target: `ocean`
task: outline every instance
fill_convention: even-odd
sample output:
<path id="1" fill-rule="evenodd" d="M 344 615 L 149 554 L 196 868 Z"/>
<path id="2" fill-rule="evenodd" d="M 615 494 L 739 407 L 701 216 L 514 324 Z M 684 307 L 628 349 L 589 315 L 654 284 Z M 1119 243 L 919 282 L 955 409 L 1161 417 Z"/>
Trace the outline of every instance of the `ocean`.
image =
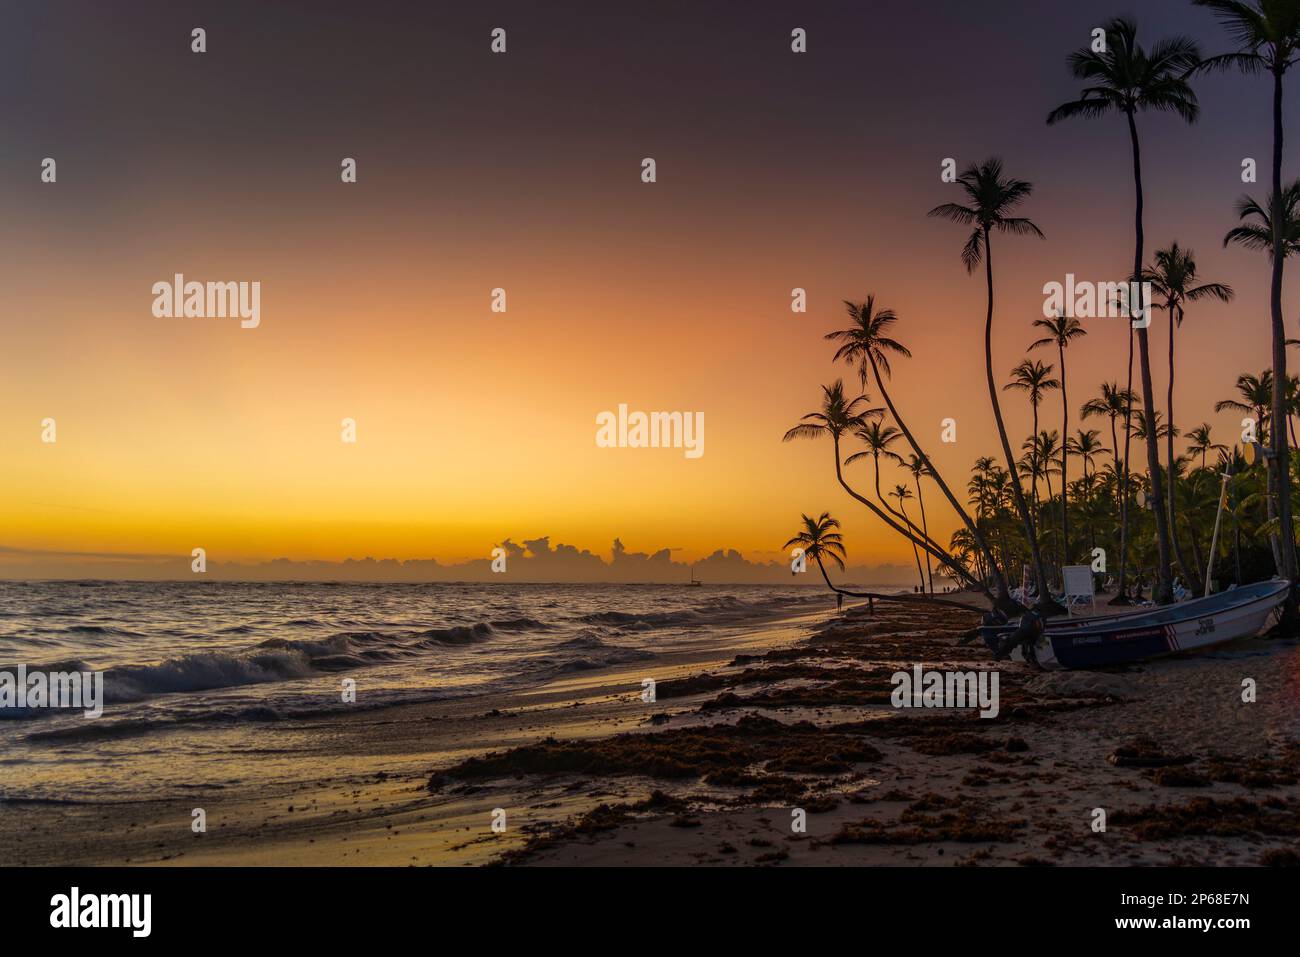
<path id="1" fill-rule="evenodd" d="M 336 712 L 351 722 L 384 705 L 511 691 L 610 666 L 652 662 L 658 655 L 692 650 L 762 623 L 834 608 L 832 595 L 807 586 L 731 586 L 475 584 L 0 582 L 0 671 L 102 671 L 103 716 L 87 720 L 80 711 L 0 708 L 0 799 L 101 799 L 119 783 L 124 795 L 140 793 L 132 771 L 149 769 L 154 785 L 172 750 L 177 764 L 191 769 L 208 754 L 227 774 L 249 728 Z M 355 682 L 355 701 L 345 700 L 345 678 Z M 97 762 L 94 775 L 77 773 L 86 762 Z M 120 765 L 113 774 L 103 773 L 103 761 Z"/>

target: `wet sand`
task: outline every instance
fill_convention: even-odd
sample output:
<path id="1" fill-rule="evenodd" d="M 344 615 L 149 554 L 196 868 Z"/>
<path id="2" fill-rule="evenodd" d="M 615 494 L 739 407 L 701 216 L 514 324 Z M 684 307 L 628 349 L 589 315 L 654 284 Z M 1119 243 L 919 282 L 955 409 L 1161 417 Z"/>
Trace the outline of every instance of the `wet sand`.
<path id="1" fill-rule="evenodd" d="M 875 617 L 860 609 L 817 626 L 818 616 L 729 639 L 729 646 L 574 676 L 525 693 L 388 708 L 361 722 L 337 716 L 293 723 L 295 738 L 316 743 L 288 767 L 310 770 L 289 780 L 232 785 L 194 797 L 118 804 L 0 804 L 0 854 L 14 863 L 661 865 L 665 864 L 978 865 L 1297 864 L 1300 833 L 1300 644 L 1266 640 L 1240 642 L 1213 652 L 1110 672 L 1041 674 L 1022 664 L 994 663 L 982 646 L 957 646 L 975 616 L 951 609 L 878 604 Z M 997 669 L 1001 713 L 987 720 L 970 711 L 893 708 L 890 675 L 918 663 L 933 669 Z M 191 833 L 191 808 L 206 809 L 207 833 Z M 658 681 L 655 703 L 640 700 L 645 677 Z M 1244 678 L 1255 681 L 1257 701 L 1242 702 Z M 491 828 L 497 810 L 504 812 L 504 832 Z M 801 810 L 806 830 L 791 827 Z"/>

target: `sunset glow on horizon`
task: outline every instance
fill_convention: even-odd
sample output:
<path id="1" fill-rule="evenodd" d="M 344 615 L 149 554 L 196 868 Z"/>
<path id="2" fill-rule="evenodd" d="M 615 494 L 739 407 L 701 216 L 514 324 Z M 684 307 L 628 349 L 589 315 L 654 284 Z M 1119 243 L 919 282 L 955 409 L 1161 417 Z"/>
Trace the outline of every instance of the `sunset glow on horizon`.
<path id="1" fill-rule="evenodd" d="M 486 558 L 495 544 L 545 536 L 608 556 L 612 540 L 687 562 L 729 547 L 756 561 L 780 560 L 802 513 L 830 512 L 842 521 L 851 565 L 911 563 L 912 547 L 857 506 L 835 482 L 830 442 L 781 442 L 834 378 L 857 386 L 857 368 L 835 364 L 825 334 L 848 325 L 841 300 L 875 297 L 902 317 L 896 333 L 914 355 L 895 362 L 889 392 L 936 466 L 963 496 L 972 461 L 998 452 L 983 370 L 984 279 L 961 266 L 962 230 L 925 214 L 956 197 L 939 168 L 997 155 L 1035 190 L 1023 208 L 1048 238 L 998 237 L 995 360 L 1002 377 L 1026 355 L 1049 281 L 1122 279 L 1132 256 L 1132 182 L 1122 121 L 1045 126 L 1046 113 L 1075 90 L 1061 56 L 1087 39 L 1088 16 L 1021 1 L 1005 6 L 1018 38 L 972 83 L 966 28 L 900 45 L 878 30 L 818 32 L 816 7 L 805 17 L 815 57 L 789 57 L 790 10 L 761 10 L 734 24 L 682 6 L 652 25 L 612 13 L 566 20 L 510 4 L 511 54 L 487 55 L 487 23 L 460 13 L 416 37 L 352 17 L 342 3 L 314 13 L 317 46 L 295 46 L 290 22 L 269 11 L 258 34 L 223 29 L 223 11 L 204 11 L 211 52 L 196 58 L 168 38 L 186 35 L 198 15 L 180 3 L 128 30 L 105 31 L 109 11 L 65 3 L 57 47 L 42 9 L 18 13 L 19 42 L 44 54 L 5 64 L 4 98 L 14 121 L 0 166 L 9 200 L 1 252 L 9 265 L 0 371 L 0 549 L 0 577 L 23 578 L 32 552 L 187 556 L 196 545 L 223 561 Z M 1242 156 L 1268 162 L 1268 102 L 1250 77 L 1200 78 L 1201 122 L 1142 116 L 1148 255 L 1175 240 L 1194 250 L 1203 277 L 1235 286 L 1235 301 L 1194 303 L 1178 333 L 1178 426 L 1212 423 L 1216 442 L 1238 442 L 1240 415 L 1212 411 L 1241 374 L 1269 364 L 1267 258 L 1221 245 L 1239 195 L 1267 188 L 1240 182 Z M 253 330 L 230 318 L 155 318 L 151 286 L 179 274 L 196 281 L 259 281 L 262 322 Z M 1108 426 L 1078 417 L 1103 380 L 1125 382 L 1126 322 L 1095 318 L 1067 354 L 1070 430 Z M 598 447 L 597 416 L 619 408 L 704 413 L 706 452 Z M 1211 52 L 1225 46 L 1210 16 L 1173 0 L 1140 10 L 1140 22 L 1182 25 Z M 930 482 L 925 489 L 930 535 L 944 543 L 960 522 Z M 1150 330 L 1157 406 L 1164 410 L 1166 315 L 1156 312 Z M 1021 394 L 1001 394 L 1014 447 L 1030 432 L 1030 408 Z M 888 3 L 888 17 L 918 27 L 930 12 Z M 1061 429 L 1059 392 L 1040 408 L 1041 429 Z M 845 473 L 864 494 L 872 488 L 870 464 L 854 463 Z M 613 80 L 592 86 L 589 72 L 614 60 L 626 66 Z M 912 482 L 905 470 L 886 464 L 881 486 Z M 58 183 L 40 182 L 40 161 L 58 159 Z M 340 183 L 342 158 L 357 158 L 357 183 Z M 941 420 L 957 419 L 958 442 L 940 442 Z M 793 288 L 807 289 L 808 313 L 790 311 Z M 642 158 L 657 160 L 657 182 L 641 182 Z M 356 444 L 340 441 L 342 419 L 356 420 Z M 492 289 L 507 291 L 507 312 L 490 310 Z M 57 421 L 57 442 L 41 442 L 44 419 Z M 1294 282 L 1283 299 L 1293 328 Z M 1029 354 L 1055 365 L 1055 348 Z M 946 3 L 953 20 L 976 15 Z"/>

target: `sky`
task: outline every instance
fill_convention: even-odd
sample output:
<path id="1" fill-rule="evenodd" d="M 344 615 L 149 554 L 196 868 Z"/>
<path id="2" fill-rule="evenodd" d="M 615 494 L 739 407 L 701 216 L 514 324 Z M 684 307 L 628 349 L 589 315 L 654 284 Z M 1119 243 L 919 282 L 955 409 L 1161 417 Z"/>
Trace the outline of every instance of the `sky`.
<path id="1" fill-rule="evenodd" d="M 5 294 L 0 336 L 0 577 L 98 574 L 95 556 L 183 563 L 198 546 L 216 563 L 332 563 L 359 558 L 480 562 L 501 542 L 549 539 L 611 560 L 612 543 L 686 563 L 732 548 L 757 563 L 778 561 L 803 512 L 838 516 L 853 564 L 907 566 L 912 550 L 837 487 L 829 445 L 780 439 L 818 401 L 820 385 L 855 371 L 833 365 L 824 334 L 845 324 L 840 300 L 872 295 L 902 317 L 897 333 L 914 355 L 895 364 L 890 393 L 940 471 L 963 487 L 972 461 L 997 449 L 982 366 L 983 278 L 963 271 L 961 227 L 925 217 L 930 207 L 961 198 L 939 178 L 944 157 L 963 165 L 996 154 L 1035 190 L 1023 209 L 1048 239 L 998 238 L 995 365 L 1001 377 L 1024 356 L 1048 281 L 1119 279 L 1132 260 L 1132 167 L 1122 118 L 1044 124 L 1049 110 L 1078 94 L 1065 58 L 1111 15 L 1135 15 L 1142 41 L 1184 32 L 1213 54 L 1229 44 L 1209 14 L 1184 2 L 847 2 L 636 5 L 618 13 L 599 3 L 440 5 L 369 3 L 0 3 L 0 177 Z M 1149 252 L 1174 240 L 1196 251 L 1202 277 L 1235 286 L 1234 303 L 1194 305 L 1180 331 L 1175 420 L 1184 428 L 1206 421 L 1230 444 L 1240 418 L 1212 412 L 1240 374 L 1268 364 L 1267 258 L 1220 245 L 1240 194 L 1242 158 L 1255 157 L 1267 181 L 1270 92 L 1264 80 L 1217 74 L 1195 82 L 1203 116 L 1193 127 L 1166 115 L 1141 116 Z M 179 273 L 191 280 L 260 282 L 261 322 L 154 316 L 152 286 Z M 705 451 L 598 447 L 596 416 L 618 409 L 703 413 Z M 1102 380 L 1124 379 L 1124 322 L 1097 318 L 1067 356 L 1071 421 Z M 1006 393 L 1003 408 L 1015 444 L 1029 432 L 1028 403 Z M 959 522 L 928 487 L 930 531 L 943 540 Z M 1151 327 L 1157 396 L 1165 387 L 1163 315 Z M 1059 397 L 1043 405 L 1043 427 L 1059 428 Z M 1291 336 L 1298 306 L 1290 281 L 1283 301 Z M 940 421 L 956 418 L 958 442 L 940 443 Z M 792 288 L 807 289 L 807 313 L 790 311 Z M 793 28 L 807 30 L 807 53 L 790 51 Z M 357 160 L 357 182 L 340 181 L 343 158 Z M 57 160 L 57 182 L 41 182 L 43 158 Z M 193 28 L 206 30 L 206 53 L 191 52 Z M 356 443 L 341 441 L 342 419 L 356 420 Z M 506 30 L 506 53 L 489 49 L 495 27 Z M 506 290 L 506 312 L 492 312 L 492 289 Z M 656 182 L 641 181 L 645 157 L 656 160 Z M 865 488 L 871 473 L 860 463 L 847 473 Z M 57 441 L 42 441 L 44 419 L 55 419 Z"/>

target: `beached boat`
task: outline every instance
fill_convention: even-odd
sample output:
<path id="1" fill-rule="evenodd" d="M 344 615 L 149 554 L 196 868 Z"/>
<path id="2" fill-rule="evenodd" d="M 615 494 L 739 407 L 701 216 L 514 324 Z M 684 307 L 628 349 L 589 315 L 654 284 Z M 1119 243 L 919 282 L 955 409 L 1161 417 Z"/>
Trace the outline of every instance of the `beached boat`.
<path id="1" fill-rule="evenodd" d="M 1286 581 L 1277 579 L 1227 590 L 1212 596 L 1136 613 L 1095 618 L 1048 619 L 1041 634 L 1034 642 L 1017 647 L 1012 653 L 1013 660 L 1026 661 L 1044 668 L 1091 668 L 1117 665 L 1194 650 L 1264 633 L 1277 622 L 1290 585 Z M 980 628 L 988 641 L 996 642 L 1019 626 L 1015 624 Z"/>

